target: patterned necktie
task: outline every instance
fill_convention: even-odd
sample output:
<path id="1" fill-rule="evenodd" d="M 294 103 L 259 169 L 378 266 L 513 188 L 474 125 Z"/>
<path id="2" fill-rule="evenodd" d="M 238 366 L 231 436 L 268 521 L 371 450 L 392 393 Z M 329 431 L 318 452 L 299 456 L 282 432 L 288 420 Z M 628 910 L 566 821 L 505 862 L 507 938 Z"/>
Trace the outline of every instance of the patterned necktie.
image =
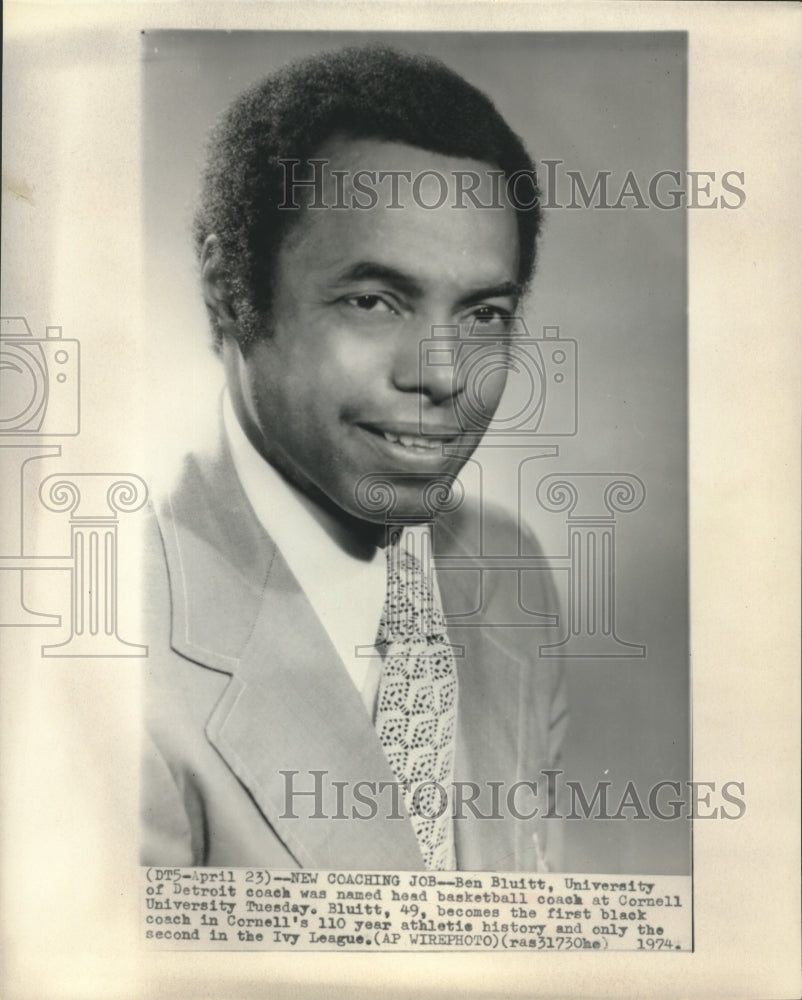
<path id="1" fill-rule="evenodd" d="M 376 729 L 396 778 L 404 787 L 404 798 L 427 870 L 453 870 L 455 865 L 450 798 L 453 777 L 457 698 L 457 677 L 453 653 L 448 642 L 443 614 L 435 602 L 431 577 L 431 560 L 425 552 L 421 561 L 412 553 L 416 536 L 399 529 L 387 547 L 387 595 L 376 644 L 385 656 L 377 698 Z M 428 533 L 420 536 L 422 547 L 431 544 Z"/>

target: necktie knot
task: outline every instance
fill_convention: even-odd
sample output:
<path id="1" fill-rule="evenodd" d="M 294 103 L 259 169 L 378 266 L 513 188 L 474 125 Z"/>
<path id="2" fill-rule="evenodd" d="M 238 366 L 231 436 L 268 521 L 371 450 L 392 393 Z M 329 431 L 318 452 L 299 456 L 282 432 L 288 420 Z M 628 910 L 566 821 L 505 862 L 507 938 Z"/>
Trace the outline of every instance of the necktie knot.
<path id="1" fill-rule="evenodd" d="M 397 533 L 387 547 L 387 589 L 384 614 L 380 626 L 378 639 L 380 643 L 389 643 L 399 639 L 408 639 L 413 637 L 444 638 L 446 634 L 445 620 L 435 598 L 434 585 L 434 571 L 429 535 L 425 534 L 417 537 L 409 533 Z M 421 555 L 415 552 L 416 547 Z"/>

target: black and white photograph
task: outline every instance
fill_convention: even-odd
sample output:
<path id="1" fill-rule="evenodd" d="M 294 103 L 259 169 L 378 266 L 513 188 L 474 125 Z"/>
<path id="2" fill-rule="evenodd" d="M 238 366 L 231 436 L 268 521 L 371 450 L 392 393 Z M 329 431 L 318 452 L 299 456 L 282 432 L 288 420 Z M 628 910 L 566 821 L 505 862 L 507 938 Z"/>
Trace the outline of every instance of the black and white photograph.
<path id="1" fill-rule="evenodd" d="M 648 5 L 576 4 L 295 5 L 275 3 L 63 5 L 12 3 L 5 17 L 2 317 L 0 332 L 0 647 L 3 663 L 3 918 L 8 944 L 3 993 L 15 998 L 250 996 L 613 996 L 627 990 L 656 997 L 796 995 L 799 934 L 798 703 L 798 354 L 793 177 L 798 37 L 788 4 Z"/>
<path id="2" fill-rule="evenodd" d="M 143 863 L 364 868 L 689 873 L 689 704 L 687 536 L 686 197 L 686 41 L 684 34 L 357 35 L 162 32 L 143 36 L 148 328 L 170 354 L 158 351 L 158 400 L 184 400 L 185 434 L 201 426 L 213 443 L 186 456 L 158 511 L 157 563 L 147 590 L 157 606 L 149 648 Z M 387 618 L 396 603 L 420 618 L 396 652 Z M 168 422 L 178 438 L 173 402 L 155 409 L 154 438 Z M 732 177 L 716 180 L 722 197 L 743 197 Z"/>

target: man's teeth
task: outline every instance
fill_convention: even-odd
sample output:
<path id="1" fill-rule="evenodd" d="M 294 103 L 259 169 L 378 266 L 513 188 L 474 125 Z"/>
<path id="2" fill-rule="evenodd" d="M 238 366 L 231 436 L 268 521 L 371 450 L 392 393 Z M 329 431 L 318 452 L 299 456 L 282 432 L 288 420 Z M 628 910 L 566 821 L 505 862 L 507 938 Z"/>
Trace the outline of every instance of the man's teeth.
<path id="1" fill-rule="evenodd" d="M 397 435 L 386 431 L 382 431 L 384 438 L 392 443 L 401 445 L 405 447 L 423 450 L 433 450 L 439 447 L 443 442 L 439 439 L 429 439 L 405 434 Z"/>

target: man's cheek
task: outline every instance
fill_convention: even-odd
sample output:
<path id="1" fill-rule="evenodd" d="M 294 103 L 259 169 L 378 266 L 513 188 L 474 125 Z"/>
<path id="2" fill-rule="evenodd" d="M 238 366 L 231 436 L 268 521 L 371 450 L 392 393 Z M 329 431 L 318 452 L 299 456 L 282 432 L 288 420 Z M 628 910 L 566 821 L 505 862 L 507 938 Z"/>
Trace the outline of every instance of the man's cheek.
<path id="1" fill-rule="evenodd" d="M 492 419 L 498 408 L 504 393 L 508 369 L 503 360 L 487 356 L 483 358 L 474 358 L 464 378 L 463 389 L 457 401 L 461 426 L 466 430 L 484 429 Z"/>
<path id="2" fill-rule="evenodd" d="M 389 367 L 390 357 L 388 340 L 377 333 L 375 336 L 355 335 L 352 331 L 339 329 L 327 332 L 325 350 L 321 355 L 323 368 L 327 375 L 350 394 L 364 392 L 365 385 L 377 378 Z"/>

